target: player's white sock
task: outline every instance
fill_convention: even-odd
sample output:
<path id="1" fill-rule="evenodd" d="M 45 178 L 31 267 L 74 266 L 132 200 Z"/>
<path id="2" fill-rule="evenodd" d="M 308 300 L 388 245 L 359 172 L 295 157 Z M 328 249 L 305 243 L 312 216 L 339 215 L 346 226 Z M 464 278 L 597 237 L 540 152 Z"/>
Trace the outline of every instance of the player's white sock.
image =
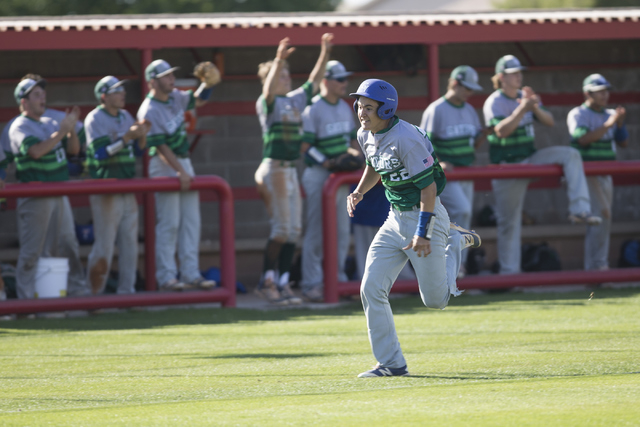
<path id="1" fill-rule="evenodd" d="M 272 283 L 276 282 L 275 275 L 275 271 L 273 270 L 269 270 L 264 273 L 264 281 L 271 281 Z"/>
<path id="2" fill-rule="evenodd" d="M 289 282 L 290 273 L 289 272 L 285 272 L 280 276 L 279 287 L 281 288 L 288 284 Z"/>

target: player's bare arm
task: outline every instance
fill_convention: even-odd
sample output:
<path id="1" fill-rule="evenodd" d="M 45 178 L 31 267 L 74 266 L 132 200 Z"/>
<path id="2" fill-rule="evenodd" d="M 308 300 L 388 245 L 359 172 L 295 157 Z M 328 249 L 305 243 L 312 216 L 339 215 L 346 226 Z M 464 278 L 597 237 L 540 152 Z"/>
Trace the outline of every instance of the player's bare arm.
<path id="1" fill-rule="evenodd" d="M 78 120 L 80 114 L 80 110 L 78 106 L 74 106 L 69 113 L 62 121 L 67 120 L 70 122 L 71 126 L 70 130 L 67 135 L 67 145 L 66 150 L 68 154 L 74 156 L 79 153 L 81 148 L 79 139 L 75 130 L 75 126 Z"/>
<path id="2" fill-rule="evenodd" d="M 421 190 L 420 213 L 420 221 L 426 221 L 425 225 L 419 222 L 418 228 L 412 240 L 403 250 L 408 250 L 412 249 L 417 253 L 418 257 L 427 257 L 431 252 L 431 247 L 430 243 L 432 226 L 430 224 L 431 221 L 435 221 L 435 217 L 434 213 L 437 193 L 437 186 L 435 182 Z M 424 218 L 429 217 L 428 220 Z"/>
<path id="3" fill-rule="evenodd" d="M 324 76 L 325 68 L 330 56 L 332 46 L 332 42 L 334 37 L 332 33 L 324 33 L 321 39 L 321 51 L 317 61 L 309 77 L 309 81 L 313 83 L 313 93 L 315 93 L 319 90 L 321 82 Z"/>
<path id="4" fill-rule="evenodd" d="M 71 118 L 69 112 L 67 112 L 67 116 L 60 123 L 59 130 L 51 134 L 50 138 L 33 145 L 28 150 L 28 155 L 32 158 L 36 160 L 47 154 L 65 137 L 74 129 L 75 124 L 77 121 L 77 116 Z"/>
<path id="5" fill-rule="evenodd" d="M 532 110 L 536 102 L 533 98 L 522 98 L 521 102 L 512 113 L 511 115 L 498 123 L 494 128 L 496 135 L 500 138 L 506 138 L 512 134 L 517 129 L 520 122 L 524 118 L 525 113 Z"/>
<path id="6" fill-rule="evenodd" d="M 284 61 L 295 51 L 295 47 L 290 47 L 290 39 L 287 37 L 280 41 L 278 47 L 275 59 L 274 59 L 273 64 L 266 77 L 263 85 L 263 89 L 262 93 L 266 100 L 267 104 L 272 104 L 277 94 L 278 81 L 283 68 L 284 68 Z"/>
<path id="7" fill-rule="evenodd" d="M 165 143 L 157 147 L 158 152 L 162 161 L 177 171 L 177 176 L 180 182 L 181 191 L 188 191 L 193 177 L 186 172 L 178 160 L 173 152 Z"/>
<path id="8" fill-rule="evenodd" d="M 350 217 L 353 217 L 356 206 L 363 198 L 364 194 L 376 185 L 380 179 L 380 175 L 371 166 L 367 165 L 359 183 L 355 190 L 347 196 L 347 209 Z"/>

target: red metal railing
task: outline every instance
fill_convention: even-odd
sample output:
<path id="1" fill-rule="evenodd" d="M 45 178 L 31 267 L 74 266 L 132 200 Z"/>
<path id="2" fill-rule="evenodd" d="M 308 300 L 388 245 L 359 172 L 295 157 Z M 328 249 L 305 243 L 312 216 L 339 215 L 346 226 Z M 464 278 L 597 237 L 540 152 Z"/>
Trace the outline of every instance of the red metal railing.
<path id="1" fill-rule="evenodd" d="M 233 197 L 231 189 L 227 182 L 218 176 L 199 176 L 192 181 L 191 190 L 214 191 L 218 197 L 220 221 L 220 243 L 221 287 L 208 291 L 196 291 L 180 293 L 154 293 L 148 292 L 129 295 L 106 295 L 78 297 L 24 300 L 11 300 L 0 303 L 0 314 L 27 313 L 81 309 L 122 308 L 137 306 L 164 305 L 215 302 L 221 302 L 224 307 L 235 307 L 236 270 Z M 88 194 L 141 193 L 179 191 L 181 186 L 176 178 L 142 178 L 138 179 L 117 180 L 113 179 L 71 181 L 60 183 L 33 183 L 8 185 L 0 193 L 0 197 L 39 197 Z M 155 248 L 152 240 L 145 236 L 145 277 L 148 291 L 155 290 Z M 145 213 L 145 222 L 154 223 L 154 215 L 153 210 Z"/>
<path id="2" fill-rule="evenodd" d="M 529 286 L 633 281 L 640 280 L 640 268 L 628 268 L 603 271 L 572 271 L 527 273 L 508 275 L 468 276 L 458 281 L 458 288 L 463 289 L 501 289 L 519 286 Z M 338 282 L 338 266 L 337 259 L 334 255 L 337 247 L 337 222 L 335 206 L 335 195 L 341 185 L 358 183 L 362 172 L 332 174 L 323 187 L 323 254 L 325 303 L 336 303 L 341 295 L 359 294 L 360 282 L 355 281 L 345 282 Z M 488 180 L 493 179 L 562 177 L 562 168 L 558 165 L 492 165 L 483 167 L 459 167 L 447 173 L 447 180 Z M 612 162 L 584 162 L 585 175 L 609 175 L 625 179 L 627 183 L 640 184 L 640 161 L 628 161 Z M 392 292 L 418 292 L 417 281 L 397 281 L 393 287 Z"/>

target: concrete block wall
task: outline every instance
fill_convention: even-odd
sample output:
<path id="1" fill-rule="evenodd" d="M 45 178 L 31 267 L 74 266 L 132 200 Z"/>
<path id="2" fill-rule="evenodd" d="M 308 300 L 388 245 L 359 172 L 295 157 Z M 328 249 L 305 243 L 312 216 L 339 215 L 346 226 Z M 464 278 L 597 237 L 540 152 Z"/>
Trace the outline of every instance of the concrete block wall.
<path id="1" fill-rule="evenodd" d="M 538 67 L 525 73 L 525 83 L 541 93 L 580 93 L 582 80 L 590 73 L 601 72 L 613 83 L 615 92 L 637 91 L 640 75 L 638 71 L 640 41 L 619 41 L 524 43 L 520 46 Z M 215 129 L 214 135 L 203 135 L 192 157 L 196 174 L 216 174 L 227 180 L 232 187 L 253 187 L 253 174 L 261 160 L 262 144 L 260 127 L 255 114 L 239 115 L 202 116 L 198 118 L 198 129 Z M 108 50 L 64 51 L 0 52 L 0 79 L 16 79 L 28 72 L 35 72 L 47 77 L 93 76 L 98 78 L 107 74 L 128 75 L 133 73 L 117 52 Z M 361 73 L 350 81 L 348 91 L 354 91 L 362 79 L 376 76 L 360 53 L 367 54 L 379 71 L 403 71 L 399 74 L 383 77 L 398 89 L 402 106 L 402 96 L 425 97 L 425 109 L 428 90 L 427 77 L 424 72 L 427 63 L 424 46 L 401 47 L 390 46 L 335 46 L 332 57 L 342 61 L 348 69 Z M 271 48 L 199 49 L 170 49 L 154 51 L 154 59 L 162 58 L 181 68 L 176 74 L 180 78 L 190 78 L 193 66 L 200 60 L 211 60 L 218 51 L 224 55 L 225 73 L 229 76 L 254 76 L 258 63 L 271 59 L 275 53 L 275 46 Z M 527 60 L 517 44 L 511 42 L 491 44 L 456 44 L 440 46 L 440 68 L 451 69 L 460 64 L 468 64 L 480 70 L 480 82 L 485 96 L 492 92 L 490 79 L 496 60 L 504 54 L 515 54 L 526 64 Z M 563 189 L 529 191 L 525 204 L 525 212 L 539 224 L 566 224 L 566 199 Z M 268 217 L 260 200 L 240 200 L 235 203 L 236 221 L 236 235 L 238 239 L 266 239 L 269 231 Z M 48 102 L 52 107 L 63 108 L 72 104 L 95 105 L 93 90 L 95 81 L 72 83 L 51 83 L 48 87 Z M 262 89 L 257 78 L 246 77 L 241 79 L 230 78 L 214 89 L 213 99 L 217 101 L 240 101 L 255 102 Z M 614 222 L 640 222 L 640 189 L 636 187 L 620 187 L 615 190 Z M 559 144 L 568 145 L 569 139 L 566 124 L 566 115 L 573 106 L 548 106 L 557 121 L 553 129 L 536 127 L 538 148 Z M 629 148 L 619 150 L 619 160 L 640 159 L 640 104 L 626 105 L 631 142 Z M 319 47 L 298 47 L 290 62 L 292 74 L 307 75 L 315 64 Z M 203 241 L 216 241 L 218 237 L 217 207 L 216 203 L 202 203 Z M 0 247 L 15 243 L 15 214 L 11 212 L 0 213 Z M 13 97 L 14 83 L 1 83 L 0 88 L 0 108 L 16 107 Z M 127 104 L 139 104 L 142 82 L 133 80 L 127 86 Z M 136 73 L 140 73 L 140 54 L 134 50 L 126 50 L 121 53 Z M 476 211 L 493 202 L 492 193 L 476 192 L 474 206 Z M 400 117 L 418 125 L 422 110 L 405 110 L 400 112 Z M 75 211 L 78 222 L 90 221 L 89 208 L 80 208 Z M 488 164 L 487 145 L 479 149 L 477 165 Z M 445 91 L 448 75 L 442 72 L 439 77 L 441 95 Z M 582 65 L 582 69 L 560 69 L 556 66 Z M 294 86 L 302 84 L 304 79 L 295 78 Z"/>

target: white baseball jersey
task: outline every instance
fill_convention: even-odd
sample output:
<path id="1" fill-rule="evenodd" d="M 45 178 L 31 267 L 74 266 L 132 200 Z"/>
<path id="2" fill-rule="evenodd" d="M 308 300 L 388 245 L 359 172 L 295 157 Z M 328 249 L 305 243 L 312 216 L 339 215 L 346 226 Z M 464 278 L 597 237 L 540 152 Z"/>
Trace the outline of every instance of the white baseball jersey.
<path id="1" fill-rule="evenodd" d="M 425 130 L 434 147 L 436 154 L 441 161 L 447 161 L 455 165 L 468 166 L 472 164 L 475 159 L 474 145 L 476 136 L 481 132 L 481 124 L 475 109 L 468 103 L 458 106 L 454 105 L 445 98 L 441 98 L 430 104 L 423 114 L 420 127 Z"/>
<path id="2" fill-rule="evenodd" d="M 587 161 L 608 160 L 615 160 L 616 156 L 616 145 L 614 141 L 614 127 L 609 128 L 601 139 L 592 143 L 587 147 L 582 146 L 576 141 L 587 133 L 595 130 L 603 126 L 610 116 L 616 112 L 612 109 L 605 109 L 599 112 L 594 110 L 584 104 L 571 110 L 567 117 L 567 123 L 571 139 L 571 146 L 575 148 L 581 153 L 583 160 Z"/>
<path id="3" fill-rule="evenodd" d="M 367 165 L 371 166 L 381 177 L 387 198 L 395 209 L 402 211 L 412 210 L 415 206 L 419 207 L 421 191 L 435 181 L 438 190 L 437 194 L 441 194 L 446 182 L 446 178 L 437 160 L 433 155 L 434 151 L 431 143 L 422 129 L 394 116 L 391 126 L 375 134 L 360 128 L 357 135 L 357 139 L 365 156 Z"/>

